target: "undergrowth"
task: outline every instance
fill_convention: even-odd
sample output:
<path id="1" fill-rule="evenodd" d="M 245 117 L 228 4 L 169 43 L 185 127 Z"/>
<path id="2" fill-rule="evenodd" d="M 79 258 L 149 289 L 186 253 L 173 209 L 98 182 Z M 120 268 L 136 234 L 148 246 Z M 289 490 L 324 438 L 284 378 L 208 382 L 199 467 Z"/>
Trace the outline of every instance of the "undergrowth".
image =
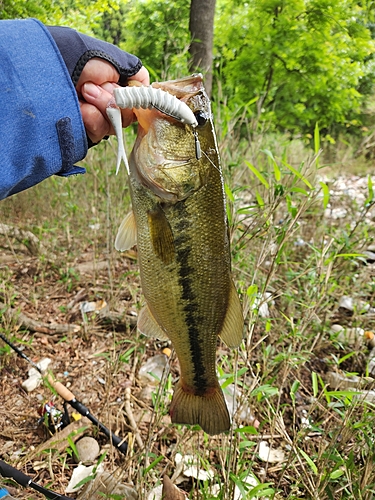
<path id="1" fill-rule="evenodd" d="M 190 498 L 230 500 L 243 498 L 310 499 L 372 499 L 375 491 L 374 404 L 359 387 L 332 387 L 326 375 L 334 372 L 346 376 L 359 375 L 368 391 L 374 386 L 368 370 L 369 348 L 363 339 L 348 343 L 331 328 L 333 324 L 370 331 L 375 329 L 373 312 L 356 307 L 349 313 L 339 306 L 340 297 L 346 296 L 374 305 L 375 271 L 363 252 L 374 243 L 374 202 L 371 176 L 367 178 L 361 199 L 350 197 L 344 192 L 336 193 L 337 170 L 323 162 L 318 128 L 310 144 L 268 136 L 256 137 L 249 124 L 232 122 L 225 117 L 225 108 L 216 123 L 226 182 L 227 212 L 231 230 L 233 275 L 243 303 L 246 328 L 242 345 L 238 350 L 230 351 L 220 344 L 218 370 L 223 389 L 231 395 L 236 409 L 230 434 L 211 438 L 198 429 L 169 425 L 168 409 L 177 375 L 176 360 L 173 352 L 160 382 L 153 388 L 151 408 L 140 407 L 146 424 L 138 424 L 144 447 L 129 433 L 129 451 L 126 460 L 110 452 L 104 460 L 111 471 L 133 486 L 142 499 L 161 482 L 162 474 L 175 475 L 177 454 L 192 455 L 198 469 L 207 473 L 205 479 L 185 478 L 182 485 Z M 112 309 L 122 309 L 125 303 L 136 312 L 141 302 L 138 273 L 133 256 L 119 257 L 113 250 L 114 234 L 130 206 L 125 168 L 115 177 L 113 145 L 104 144 L 89 154 L 85 164 L 89 174 L 73 179 L 51 178 L 35 188 L 3 202 L 0 207 L 1 219 L 9 225 L 32 231 L 44 246 L 38 261 L 26 272 L 34 275 L 35 286 L 22 287 L 22 275 L 14 275 L 5 262 L 0 269 L 2 310 L 25 299 L 40 309 L 47 298 L 43 283 L 55 279 L 57 289 L 73 294 L 85 280 L 77 270 L 77 263 L 88 252 L 95 262 L 107 261 L 106 274 L 94 273 L 89 282 L 93 296 L 106 298 Z M 112 389 L 116 381 L 131 378 L 134 385 L 140 367 L 150 355 L 159 352 L 166 344 L 146 339 L 129 328 L 126 332 L 113 331 L 108 341 L 108 349 L 98 355 L 106 367 L 107 393 L 102 417 L 113 423 L 119 418 L 115 410 L 110 410 Z M 21 262 L 27 251 L 23 243 L 9 239 L 1 244 Z M 15 341 L 23 338 L 13 322 L 3 314 L 2 331 Z M 85 327 L 81 345 L 87 345 L 101 329 L 90 320 Z M 4 365 L 12 354 L 7 347 L 1 346 L 1 361 Z M 331 216 L 336 207 L 345 208 L 345 216 L 338 218 Z M 72 340 L 69 336 L 60 342 L 68 349 Z M 270 448 L 268 460 L 261 451 L 265 445 Z"/>

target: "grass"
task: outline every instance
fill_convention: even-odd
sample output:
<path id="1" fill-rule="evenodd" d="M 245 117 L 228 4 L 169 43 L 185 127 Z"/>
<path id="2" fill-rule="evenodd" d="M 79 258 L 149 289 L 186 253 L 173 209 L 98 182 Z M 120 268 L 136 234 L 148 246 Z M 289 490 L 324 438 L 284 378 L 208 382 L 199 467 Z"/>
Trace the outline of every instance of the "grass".
<path id="1" fill-rule="evenodd" d="M 201 431 L 180 426 L 170 426 L 167 416 L 172 387 L 176 380 L 176 360 L 173 353 L 169 361 L 169 370 L 152 392 L 152 415 L 148 405 L 137 407 L 138 423 L 144 446 L 141 450 L 130 433 L 129 455 L 125 460 L 111 452 L 104 459 L 108 470 L 122 475 L 122 480 L 132 484 L 142 498 L 160 482 L 163 473 L 175 474 L 177 454 L 194 456 L 194 466 L 208 474 L 204 479 L 184 478 L 183 486 L 191 498 L 230 500 L 234 498 L 305 499 L 373 499 L 375 491 L 375 421 L 374 404 L 363 399 L 362 391 L 329 387 L 326 376 L 330 371 L 367 377 L 369 347 L 361 340 L 354 344 L 343 341 L 330 327 L 335 323 L 374 331 L 375 316 L 358 308 L 349 313 L 339 308 L 338 301 L 344 294 L 374 305 L 375 271 L 360 253 L 374 242 L 373 220 L 367 216 L 373 209 L 372 183 L 367 181 L 363 200 L 352 199 L 346 194 L 335 195 L 336 166 L 325 167 L 318 134 L 313 146 L 299 141 L 288 143 L 284 137 L 251 135 L 250 141 L 237 136 L 234 124 L 220 118 L 217 122 L 225 172 L 229 219 L 231 228 L 233 273 L 246 312 L 246 336 L 239 350 L 229 351 L 221 344 L 218 368 L 222 386 L 239 394 L 233 428 L 229 434 L 210 438 Z M 32 231 L 44 243 L 40 256 L 30 264 L 26 247 L 12 240 L 3 244 L 27 270 L 16 273 L 6 263 L 0 267 L 1 299 L 4 303 L 27 304 L 34 311 L 42 310 L 50 295 L 53 281 L 55 294 L 73 295 L 81 286 L 89 286 L 91 297 L 101 297 L 110 303 L 111 309 L 138 308 L 141 300 L 138 272 L 134 262 L 117 256 L 112 246 L 116 231 L 129 206 L 125 169 L 114 175 L 114 148 L 106 143 L 90 153 L 86 163 L 89 172 L 86 176 L 69 179 L 52 178 L 33 189 L 9 199 L 0 205 L 1 218 L 8 224 Z M 135 331 L 102 333 L 94 319 L 88 319 L 83 338 L 64 338 L 60 344 L 67 352 L 74 341 L 86 349 L 98 334 L 106 336 L 106 348 L 93 359 L 104 367 L 106 386 L 99 407 L 104 421 L 126 431 L 114 403 L 117 385 L 132 377 L 134 387 L 139 368 L 149 356 L 160 351 L 164 344 L 139 336 Z M 104 260 L 107 264 L 105 271 L 96 271 L 88 278 L 77 270 L 77 265 L 88 253 L 96 264 Z M 266 460 L 261 451 L 264 442 L 274 451 L 282 452 L 283 460 Z M 338 220 L 325 216 L 327 209 L 345 207 L 346 215 Z M 0 363 L 14 369 L 8 349 L 2 345 Z M 14 339 L 15 325 L 3 316 L 2 330 Z M 247 407 L 260 423 L 257 429 L 253 419 L 243 421 L 239 414 Z M 55 465 L 55 477 L 66 478 L 71 470 L 64 462 L 60 469 Z M 25 343 L 30 337 L 19 331 L 16 336 Z M 370 377 L 365 380 L 367 390 L 375 385 Z M 61 317 L 65 314 L 64 304 L 59 304 Z M 42 349 L 33 343 L 36 353 Z"/>

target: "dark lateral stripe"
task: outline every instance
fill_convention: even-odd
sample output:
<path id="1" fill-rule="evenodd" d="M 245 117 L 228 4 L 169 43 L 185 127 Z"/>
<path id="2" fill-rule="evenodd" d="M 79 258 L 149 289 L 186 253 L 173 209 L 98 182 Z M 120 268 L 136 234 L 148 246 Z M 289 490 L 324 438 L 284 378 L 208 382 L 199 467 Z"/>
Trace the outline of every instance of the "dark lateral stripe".
<path id="1" fill-rule="evenodd" d="M 182 289 L 182 298 L 184 302 L 184 309 L 186 321 L 188 329 L 191 360 L 194 368 L 194 383 L 197 394 L 204 394 L 208 388 L 205 370 L 203 363 L 203 354 L 199 339 L 199 326 L 200 322 L 198 312 L 198 304 L 193 290 L 192 275 L 194 270 L 189 263 L 189 259 L 191 252 L 190 241 L 185 235 L 181 234 L 175 239 L 177 261 L 179 265 L 179 283 Z"/>

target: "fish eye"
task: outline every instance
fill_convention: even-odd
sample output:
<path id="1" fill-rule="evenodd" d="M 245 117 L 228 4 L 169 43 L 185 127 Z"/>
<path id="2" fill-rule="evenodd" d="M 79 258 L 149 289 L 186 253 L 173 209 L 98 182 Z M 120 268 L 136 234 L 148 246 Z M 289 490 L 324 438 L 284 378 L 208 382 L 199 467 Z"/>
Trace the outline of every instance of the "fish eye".
<path id="1" fill-rule="evenodd" d="M 198 126 L 203 126 L 205 125 L 207 121 L 207 117 L 205 113 L 202 111 L 200 110 L 194 113 L 196 119 L 198 123 Z"/>

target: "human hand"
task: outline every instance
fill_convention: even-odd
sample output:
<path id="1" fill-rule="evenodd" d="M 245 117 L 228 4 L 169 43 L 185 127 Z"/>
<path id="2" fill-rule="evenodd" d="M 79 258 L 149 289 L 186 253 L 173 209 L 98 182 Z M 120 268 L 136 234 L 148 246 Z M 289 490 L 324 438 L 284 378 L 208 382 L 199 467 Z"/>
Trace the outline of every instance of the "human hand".
<path id="1" fill-rule="evenodd" d="M 82 116 L 88 137 L 94 143 L 99 142 L 104 136 L 114 133 L 105 111 L 107 105 L 112 96 L 113 90 L 117 85 L 124 86 L 130 80 L 137 80 L 145 85 L 149 85 L 149 73 L 143 66 L 139 58 L 120 49 L 114 45 L 78 32 L 68 27 L 56 26 L 47 26 L 47 27 L 59 50 L 78 93 Z M 123 110 L 123 123 L 125 127 L 135 120 L 131 110 Z"/>
<path id="2" fill-rule="evenodd" d="M 76 86 L 83 120 L 88 135 L 93 143 L 97 143 L 105 136 L 114 134 L 113 128 L 107 116 L 106 111 L 108 103 L 112 97 L 113 89 L 118 87 L 119 74 L 112 64 L 102 59 L 94 58 L 86 63 Z M 128 80 L 136 80 L 145 85 L 149 85 L 149 75 L 146 68 L 142 67 L 136 74 L 128 78 Z M 128 126 L 136 119 L 134 113 L 129 109 L 122 109 L 122 122 L 124 127 Z"/>

